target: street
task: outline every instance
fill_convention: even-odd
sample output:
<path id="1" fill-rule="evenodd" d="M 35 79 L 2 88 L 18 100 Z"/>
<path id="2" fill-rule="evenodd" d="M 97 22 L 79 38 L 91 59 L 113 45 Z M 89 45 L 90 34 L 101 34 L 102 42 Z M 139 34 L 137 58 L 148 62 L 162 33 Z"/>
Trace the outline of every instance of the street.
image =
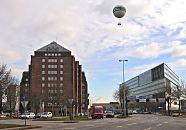
<path id="1" fill-rule="evenodd" d="M 172 117 L 164 116 L 160 116 L 149 114 L 143 114 L 145 115 L 139 114 L 135 114 L 137 115 L 132 115 L 132 117 L 126 119 L 108 118 L 100 119 L 92 121 L 84 121 L 77 123 L 63 123 L 59 121 L 55 122 L 48 121 L 35 121 L 27 120 L 27 125 L 31 125 L 42 126 L 42 128 L 38 128 L 34 130 L 185 130 L 186 128 L 186 124 L 185 126 L 186 120 L 186 118 Z M 24 124 L 24 120 L 16 119 L 14 120 L 8 120 L 10 121 L 5 120 L 1 120 L 0 123 L 9 123 L 20 124 Z"/>

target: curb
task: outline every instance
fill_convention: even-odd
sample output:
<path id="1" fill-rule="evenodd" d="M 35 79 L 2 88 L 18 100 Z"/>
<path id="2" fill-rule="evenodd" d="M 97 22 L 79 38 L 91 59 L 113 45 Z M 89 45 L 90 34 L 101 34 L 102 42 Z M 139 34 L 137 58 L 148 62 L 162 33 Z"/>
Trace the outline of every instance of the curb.
<path id="1" fill-rule="evenodd" d="M 65 121 L 62 123 L 79 123 L 79 121 Z"/>
<path id="2" fill-rule="evenodd" d="M 39 128 L 43 128 L 40 126 L 22 126 L 24 127 L 20 127 L 6 128 L 3 129 L 7 130 L 23 130 L 30 129 Z"/>

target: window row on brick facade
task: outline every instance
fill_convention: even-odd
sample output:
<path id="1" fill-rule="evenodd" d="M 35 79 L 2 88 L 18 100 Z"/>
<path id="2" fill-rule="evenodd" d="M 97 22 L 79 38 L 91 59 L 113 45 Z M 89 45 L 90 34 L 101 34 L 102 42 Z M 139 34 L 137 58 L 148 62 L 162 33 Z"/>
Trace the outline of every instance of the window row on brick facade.
<path id="1" fill-rule="evenodd" d="M 48 107 L 53 106 L 57 106 L 57 102 L 52 103 L 48 102 Z"/>
<path id="2" fill-rule="evenodd" d="M 57 65 L 48 65 L 48 68 L 57 68 Z M 46 68 L 46 66 L 44 65 L 41 66 L 42 68 Z M 59 65 L 60 68 L 63 68 L 63 65 Z"/>
<path id="3" fill-rule="evenodd" d="M 48 74 L 58 74 L 58 71 L 48 71 Z M 46 74 L 45 71 L 42 71 L 42 74 Z M 63 71 L 60 71 L 60 74 L 63 74 Z"/>
<path id="4" fill-rule="evenodd" d="M 45 56 L 61 56 L 61 53 L 45 53 Z"/>
<path id="5" fill-rule="evenodd" d="M 49 88 L 48 93 L 58 93 L 58 90 L 54 89 L 56 90 L 50 89 Z M 63 90 L 61 89 L 60 88 L 59 93 L 63 93 Z"/>
<path id="6" fill-rule="evenodd" d="M 48 77 L 48 81 L 57 81 L 59 79 L 56 77 Z M 63 81 L 63 77 L 59 77 L 60 81 Z M 42 77 L 42 81 L 45 81 L 45 77 Z"/>
<path id="7" fill-rule="evenodd" d="M 59 91 L 57 89 L 53 90 L 55 89 L 50 89 L 49 88 L 48 93 L 53 94 L 61 93 L 62 95 L 63 91 L 61 88 Z M 42 92 L 43 95 L 45 92 L 45 90 L 43 88 L 41 92 Z"/>
<path id="8" fill-rule="evenodd" d="M 56 83 L 49 83 L 48 82 L 47 87 L 63 87 L 63 84 L 61 82 L 59 85 Z M 45 87 L 45 83 L 42 83 L 42 87 Z"/>
<path id="9" fill-rule="evenodd" d="M 58 62 L 58 59 L 48 59 L 48 62 L 56 62 L 54 63 Z M 42 59 L 42 62 L 46 62 L 46 59 Z M 59 59 L 59 62 L 63 62 L 63 59 Z"/>

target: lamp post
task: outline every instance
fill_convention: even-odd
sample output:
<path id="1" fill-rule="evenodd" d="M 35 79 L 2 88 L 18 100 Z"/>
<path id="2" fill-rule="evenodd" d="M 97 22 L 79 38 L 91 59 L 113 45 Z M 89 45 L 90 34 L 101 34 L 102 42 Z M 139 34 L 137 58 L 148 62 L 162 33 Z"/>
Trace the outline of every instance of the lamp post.
<path id="1" fill-rule="evenodd" d="M 125 116 L 127 112 L 125 111 L 126 109 L 126 107 L 125 104 L 126 106 L 125 101 L 125 96 L 126 98 L 125 89 L 125 77 L 124 73 L 125 75 L 124 70 L 124 63 L 128 61 L 129 60 L 124 59 L 126 60 L 119 60 L 119 62 L 123 62 L 123 87 L 124 85 L 123 90 L 123 112 L 124 116 Z"/>

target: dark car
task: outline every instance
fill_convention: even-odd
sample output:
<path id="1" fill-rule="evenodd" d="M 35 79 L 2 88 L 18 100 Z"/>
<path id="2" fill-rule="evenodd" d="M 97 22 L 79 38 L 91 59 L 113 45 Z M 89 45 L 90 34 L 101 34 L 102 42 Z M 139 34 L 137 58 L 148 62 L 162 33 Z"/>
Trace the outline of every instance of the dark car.
<path id="1" fill-rule="evenodd" d="M 43 113 L 37 113 L 35 116 L 35 118 L 41 118 L 41 114 Z"/>
<path id="2" fill-rule="evenodd" d="M 105 116 L 107 118 L 114 118 L 114 112 L 110 111 L 106 111 Z"/>

